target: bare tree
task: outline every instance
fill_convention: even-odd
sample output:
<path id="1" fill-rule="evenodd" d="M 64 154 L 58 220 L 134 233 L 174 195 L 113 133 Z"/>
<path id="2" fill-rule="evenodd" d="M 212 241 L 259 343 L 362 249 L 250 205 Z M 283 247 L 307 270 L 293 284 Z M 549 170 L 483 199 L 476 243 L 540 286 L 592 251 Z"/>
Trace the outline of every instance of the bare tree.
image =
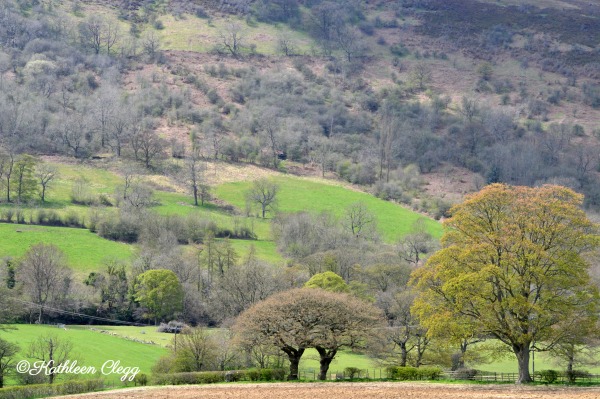
<path id="1" fill-rule="evenodd" d="M 140 170 L 134 165 L 126 165 L 123 169 L 124 185 L 116 189 L 116 197 L 117 203 L 122 203 L 127 207 L 138 209 L 146 208 L 152 204 L 153 191 L 148 185 L 143 182 L 140 174 Z"/>
<path id="2" fill-rule="evenodd" d="M 263 134 L 263 138 L 268 146 L 272 156 L 273 167 L 277 169 L 279 160 L 280 128 L 280 121 L 278 115 L 278 109 L 271 107 L 260 112 L 259 124 Z"/>
<path id="3" fill-rule="evenodd" d="M 379 124 L 379 137 L 379 180 L 383 180 L 384 176 L 384 168 L 386 169 L 385 178 L 386 182 L 389 182 L 391 167 L 396 154 L 399 132 L 401 124 L 399 119 L 395 114 L 393 109 L 387 102 L 382 108 L 381 117 Z"/>
<path id="4" fill-rule="evenodd" d="M 466 123 L 471 124 L 473 123 L 475 119 L 479 114 L 480 110 L 475 99 L 464 97 L 462 99 L 460 111 L 461 114 L 464 118 Z"/>
<path id="5" fill-rule="evenodd" d="M 50 185 L 55 179 L 58 175 L 58 170 L 55 166 L 45 163 L 41 163 L 37 165 L 34 173 L 38 183 L 39 183 L 41 188 L 40 193 L 41 201 L 45 203 L 45 197 L 46 191 Z"/>
<path id="6" fill-rule="evenodd" d="M 347 230 L 351 232 L 354 237 L 362 237 L 372 235 L 373 232 L 376 225 L 376 219 L 374 214 L 370 212 L 365 204 L 360 201 L 349 206 L 346 210 L 344 216 L 344 224 Z"/>
<path id="7" fill-rule="evenodd" d="M 125 103 L 115 113 L 111 119 L 109 125 L 107 141 L 108 146 L 113 150 L 118 157 L 120 157 L 123 148 L 130 139 L 138 133 L 141 127 L 135 115 L 131 115 L 129 108 Z"/>
<path id="8" fill-rule="evenodd" d="M 205 185 L 201 184 L 204 180 L 204 172 L 206 168 L 202 160 L 195 150 L 185 161 L 185 180 L 192 193 L 194 200 L 194 205 L 198 207 L 198 198 L 202 198 L 202 206 L 204 203 L 205 196 L 202 192 Z"/>
<path id="9" fill-rule="evenodd" d="M 245 42 L 244 33 L 241 25 L 235 22 L 228 22 L 225 27 L 226 28 L 218 33 L 222 47 L 234 57 L 237 58 L 241 56 L 241 53 L 245 46 Z"/>
<path id="10" fill-rule="evenodd" d="M 257 203 L 261 206 L 262 218 L 265 218 L 266 213 L 270 210 L 272 211 L 276 203 L 279 186 L 274 182 L 267 179 L 261 179 L 254 182 L 252 187 L 247 193 L 248 200 L 253 203 Z"/>
<path id="11" fill-rule="evenodd" d="M 283 33 L 278 37 L 277 42 L 277 50 L 286 56 L 290 56 L 295 54 L 295 44 L 292 38 L 287 33 Z"/>
<path id="12" fill-rule="evenodd" d="M 154 30 L 151 30 L 144 33 L 142 37 L 142 46 L 146 54 L 152 57 L 159 51 L 160 47 L 160 37 L 156 34 Z"/>
<path id="13" fill-rule="evenodd" d="M 5 151 L 0 148 L 0 178 L 3 178 L 6 191 L 6 196 L 7 202 L 11 202 L 11 180 L 13 173 L 15 161 L 15 156 L 12 150 Z"/>
<path id="14" fill-rule="evenodd" d="M 216 344 L 209 333 L 207 329 L 199 327 L 185 329 L 174 344 L 174 348 L 178 358 L 182 359 L 185 364 L 185 371 L 200 371 L 210 369 L 214 362 L 215 354 L 217 348 Z"/>
<path id="15" fill-rule="evenodd" d="M 110 56 L 111 50 L 117 42 L 119 38 L 120 30 L 118 21 L 110 19 L 105 19 L 103 26 L 103 31 L 102 38 L 106 47 L 107 52 Z"/>
<path id="16" fill-rule="evenodd" d="M 83 22 L 79 24 L 79 29 L 80 39 L 83 44 L 92 48 L 95 54 L 99 54 L 102 46 L 103 40 L 103 26 L 104 22 L 102 18 L 96 15 L 92 15 Z"/>
<path id="17" fill-rule="evenodd" d="M 48 381 L 51 385 L 55 381 L 58 367 L 66 362 L 70 357 L 73 347 L 71 341 L 54 335 L 44 335 L 31 342 L 27 355 L 28 357 L 42 361 L 48 365 L 47 371 Z"/>
<path id="18" fill-rule="evenodd" d="M 416 65 L 412 71 L 410 75 L 410 79 L 414 85 L 416 85 L 419 90 L 424 90 L 426 86 L 425 86 L 431 79 L 431 74 L 432 76 L 431 70 L 429 66 L 421 62 Z"/>
<path id="19" fill-rule="evenodd" d="M 437 246 L 436 241 L 431 234 L 426 230 L 425 219 L 421 218 L 412 223 L 412 232 L 404 236 L 398 243 L 398 252 L 401 258 L 413 266 L 419 266 L 422 262 L 422 257 L 433 252 Z"/>
<path id="20" fill-rule="evenodd" d="M 33 302 L 39 307 L 37 323 L 42 323 L 43 321 L 45 307 L 63 297 L 67 294 L 70 288 L 71 278 L 71 270 L 67 267 L 64 254 L 55 245 L 39 243 L 33 246 L 27 251 L 19 269 L 25 290 L 28 294 Z"/>
<path id="21" fill-rule="evenodd" d="M 155 159 L 163 157 L 165 153 L 165 148 L 167 147 L 166 142 L 153 131 L 147 128 L 142 128 L 133 134 L 130 141 L 133 149 L 136 160 L 142 161 L 147 168 L 151 168 L 152 163 Z"/>
<path id="22" fill-rule="evenodd" d="M 330 139 L 326 137 L 320 136 L 309 136 L 309 143 L 312 149 L 313 147 L 313 159 L 320 164 L 322 172 L 322 176 L 324 179 L 327 167 L 331 153 L 333 150 L 333 146 Z"/>
<path id="23" fill-rule="evenodd" d="M 19 346 L 0 338 L 0 388 L 4 388 L 4 379 L 5 377 L 11 369 L 15 359 L 15 355 L 19 352 Z"/>
<path id="24" fill-rule="evenodd" d="M 94 118 L 99 125 L 99 129 L 102 147 L 104 148 L 106 144 L 110 124 L 117 109 L 117 101 L 120 93 L 114 88 L 106 86 L 100 89 L 98 97 L 94 102 L 94 107 L 93 112 Z"/>
<path id="25" fill-rule="evenodd" d="M 61 123 L 58 127 L 58 135 L 66 149 L 71 152 L 74 157 L 79 158 L 85 157 L 88 153 L 88 147 L 92 139 L 92 130 L 89 122 L 90 122 L 84 110 L 80 112 L 69 113 L 61 116 Z"/>
<path id="26" fill-rule="evenodd" d="M 362 35 L 358 29 L 345 26 L 336 31 L 335 38 L 338 45 L 345 54 L 348 62 L 358 58 L 362 58 L 366 56 L 368 49 L 367 45 L 363 39 Z"/>

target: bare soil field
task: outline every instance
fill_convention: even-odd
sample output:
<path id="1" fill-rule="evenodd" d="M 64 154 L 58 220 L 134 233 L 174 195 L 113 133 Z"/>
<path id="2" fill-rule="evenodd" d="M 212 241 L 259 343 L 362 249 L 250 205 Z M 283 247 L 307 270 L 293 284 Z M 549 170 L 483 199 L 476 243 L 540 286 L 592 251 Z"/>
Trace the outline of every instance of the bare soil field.
<path id="1" fill-rule="evenodd" d="M 372 383 L 288 383 L 266 384 L 235 384 L 204 386 L 181 386 L 134 388 L 96 393 L 68 396 L 64 398 L 99 399 L 117 398 L 122 399 L 190 399 L 194 398 L 213 399 L 358 399 L 390 399 L 394 398 L 431 399 L 508 399 L 512 398 L 525 399 L 548 399 L 552 398 L 569 399 L 600 399 L 600 388 L 577 388 L 505 385 L 477 385 L 455 384 L 374 382 Z"/>

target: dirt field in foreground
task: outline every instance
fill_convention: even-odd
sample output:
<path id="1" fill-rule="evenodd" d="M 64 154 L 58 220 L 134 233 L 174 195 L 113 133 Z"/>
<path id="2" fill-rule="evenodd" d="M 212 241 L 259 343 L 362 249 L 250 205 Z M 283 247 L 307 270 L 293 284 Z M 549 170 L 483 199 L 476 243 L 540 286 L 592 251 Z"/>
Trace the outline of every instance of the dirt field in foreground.
<path id="1" fill-rule="evenodd" d="M 100 399 L 118 398 L 123 399 L 190 399 L 194 398 L 207 399 L 390 399 L 402 398 L 423 399 L 524 399 L 600 399 L 600 388 L 527 387 L 511 385 L 475 385 L 379 382 L 380 383 L 289 383 L 267 384 L 233 384 L 221 385 L 133 388 L 115 391 L 68 396 L 63 398 Z"/>

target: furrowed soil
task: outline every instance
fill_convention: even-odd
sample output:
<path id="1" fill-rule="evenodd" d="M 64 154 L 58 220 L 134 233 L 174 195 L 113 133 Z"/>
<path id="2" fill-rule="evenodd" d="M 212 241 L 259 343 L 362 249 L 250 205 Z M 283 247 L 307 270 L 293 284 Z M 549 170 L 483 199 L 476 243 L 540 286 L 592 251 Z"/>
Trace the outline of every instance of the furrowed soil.
<path id="1" fill-rule="evenodd" d="M 203 386 L 179 386 L 134 388 L 96 393 L 68 396 L 64 398 L 99 399 L 117 398 L 122 399 L 190 399 L 194 398 L 211 399 L 349 399 L 394 399 L 398 398 L 429 399 L 533 399 L 600 399 L 600 387 L 588 388 L 557 387 L 504 385 L 485 385 L 376 382 L 378 383 L 292 383 L 260 384 L 234 384 Z"/>

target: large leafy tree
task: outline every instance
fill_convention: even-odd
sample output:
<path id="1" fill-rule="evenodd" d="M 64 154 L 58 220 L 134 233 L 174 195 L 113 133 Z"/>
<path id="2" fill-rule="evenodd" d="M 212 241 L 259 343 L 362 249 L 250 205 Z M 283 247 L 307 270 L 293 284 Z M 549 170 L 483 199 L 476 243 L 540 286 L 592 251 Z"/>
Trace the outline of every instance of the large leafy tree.
<path id="1" fill-rule="evenodd" d="M 330 363 L 341 348 L 362 346 L 373 329 L 380 325 L 380 311 L 370 304 L 350 295 L 325 291 L 317 288 L 312 289 L 302 288 L 278 293 L 253 306 L 238 317 L 234 329 L 241 344 L 249 348 L 258 345 L 267 344 L 274 345 L 287 354 L 290 362 L 290 374 L 288 379 L 298 379 L 298 367 L 300 359 L 307 348 L 315 348 L 320 356 L 320 379 L 325 379 Z"/>
<path id="2" fill-rule="evenodd" d="M 183 290 L 179 280 L 173 271 L 164 269 L 158 269 L 154 270 L 150 270 L 138 276 L 135 286 L 135 300 L 147 309 L 146 317 L 154 319 L 155 323 L 159 321 L 163 321 L 182 310 L 183 302 Z"/>
<path id="3" fill-rule="evenodd" d="M 530 382 L 529 364 L 530 352 L 533 346 L 540 350 L 549 349 L 568 338 L 567 332 L 577 329 L 582 320 L 594 321 L 598 311 L 598 291 L 590 282 L 587 263 L 584 254 L 598 246 L 597 227 L 591 223 L 580 208 L 583 197 L 567 188 L 549 185 L 538 188 L 516 187 L 493 183 L 451 210 L 453 217 L 446 222 L 447 229 L 442 239 L 443 248 L 431 257 L 424 267 L 414 272 L 412 281 L 421 291 L 413 309 L 430 332 L 454 330 L 457 336 L 465 338 L 473 334 L 494 337 L 504 344 L 517 356 L 520 383 Z"/>

